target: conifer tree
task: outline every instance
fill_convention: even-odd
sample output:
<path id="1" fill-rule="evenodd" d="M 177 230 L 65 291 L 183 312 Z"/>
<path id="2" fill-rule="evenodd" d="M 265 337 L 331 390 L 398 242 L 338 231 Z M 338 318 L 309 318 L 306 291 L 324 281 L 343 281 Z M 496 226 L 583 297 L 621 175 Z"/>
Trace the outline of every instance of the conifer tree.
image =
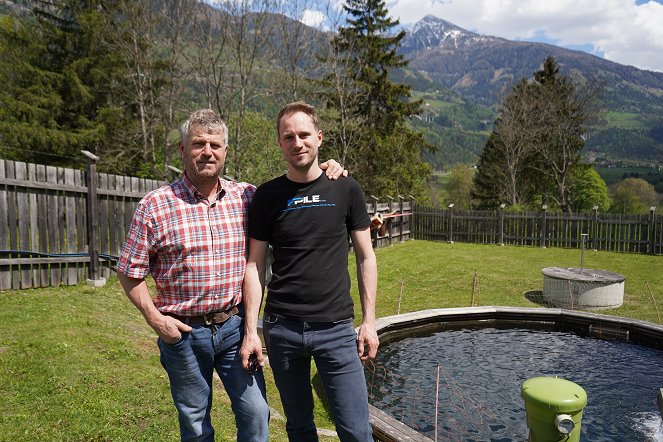
<path id="1" fill-rule="evenodd" d="M 123 101 L 127 76 L 117 56 L 104 42 L 105 24 L 100 3 L 66 0 L 57 3 L 58 8 L 36 10 L 34 16 L 17 18 L 4 18 L 0 31 L 0 50 L 3 54 L 0 64 L 0 80 L 3 84 L 0 138 L 4 157 L 16 160 L 64 166 L 79 167 L 84 160 L 79 150 L 85 149 L 97 153 L 104 160 L 103 153 L 108 147 L 122 144 L 129 148 L 130 137 L 126 136 L 137 120 L 132 117 L 132 108 Z M 123 164 L 124 171 L 132 172 L 131 164 Z"/>
<path id="2" fill-rule="evenodd" d="M 411 101 L 410 86 L 393 82 L 389 77 L 390 70 L 405 67 L 408 63 L 402 55 L 397 54 L 397 50 L 406 34 L 404 30 L 391 34 L 399 23 L 388 16 L 388 12 L 384 0 L 348 0 L 343 7 L 352 18 L 347 19 L 348 26 L 339 28 L 338 36 L 333 41 L 341 53 L 347 54 L 349 75 L 355 79 L 353 85 L 357 95 L 365 98 L 355 103 L 354 115 L 361 116 L 367 126 L 377 131 L 389 133 L 400 123 L 404 122 L 407 117 L 421 112 L 421 101 Z"/>
<path id="3" fill-rule="evenodd" d="M 399 22 L 390 18 L 384 0 L 348 0 L 343 6 L 348 15 L 347 25 L 339 28 L 338 34 L 332 39 L 333 69 L 327 79 L 329 84 L 335 85 L 327 95 L 327 104 L 336 118 L 329 136 L 344 148 L 343 155 L 348 159 L 347 164 L 362 185 L 366 193 L 378 195 L 395 194 L 423 194 L 424 182 L 431 170 L 420 161 L 421 148 L 430 148 L 420 133 L 414 132 L 407 122 L 409 118 L 421 112 L 421 100 L 412 100 L 409 86 L 394 82 L 389 75 L 392 70 L 407 67 L 407 62 L 397 51 L 405 35 L 405 30 L 396 31 Z M 407 180 L 398 175 L 408 175 Z"/>

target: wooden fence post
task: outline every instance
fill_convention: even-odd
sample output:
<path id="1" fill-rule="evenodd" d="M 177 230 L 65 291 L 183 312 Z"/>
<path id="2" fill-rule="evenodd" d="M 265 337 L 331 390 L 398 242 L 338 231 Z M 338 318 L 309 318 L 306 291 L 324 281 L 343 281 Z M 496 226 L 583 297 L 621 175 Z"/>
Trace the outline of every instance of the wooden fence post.
<path id="1" fill-rule="evenodd" d="M 453 244 L 453 211 L 454 203 L 452 203 L 448 205 L 449 220 L 448 231 L 448 243 Z"/>
<path id="2" fill-rule="evenodd" d="M 499 205 L 499 220 L 500 238 L 499 243 L 500 247 L 505 245 L 504 240 L 504 213 L 505 205 L 504 203 Z"/>
<path id="3" fill-rule="evenodd" d="M 89 286 L 100 287 L 105 285 L 106 279 L 100 276 L 99 259 L 99 243 L 98 239 L 99 227 L 99 218 L 97 190 L 98 185 L 97 180 L 96 163 L 100 158 L 85 149 L 80 152 L 88 158 L 87 171 L 87 228 L 88 250 L 90 258 L 89 269 L 87 283 Z"/>
<path id="4" fill-rule="evenodd" d="M 598 250 L 597 246 L 598 228 L 598 211 L 599 207 L 600 206 L 596 205 L 592 208 L 594 212 L 591 229 L 592 241 L 592 248 L 595 252 L 596 251 Z"/>
<path id="5" fill-rule="evenodd" d="M 404 197 L 401 195 L 397 195 L 399 199 L 399 212 L 400 216 L 399 231 L 399 242 L 404 242 L 403 236 L 404 234 L 404 218 L 403 214 L 404 206 Z"/>
<path id="6" fill-rule="evenodd" d="M 655 211 L 656 207 L 651 205 L 650 209 L 649 224 L 649 254 L 654 255 L 655 253 Z"/>
<path id="7" fill-rule="evenodd" d="M 373 248 L 377 248 L 378 244 L 378 235 L 379 229 L 372 229 L 371 233 L 373 240 Z M 376 215 L 378 212 L 378 199 L 376 196 L 372 195 L 370 196 L 373 202 L 373 215 Z"/>
<path id="8" fill-rule="evenodd" d="M 406 218 L 408 218 L 408 239 L 414 239 L 416 229 L 422 230 L 422 223 L 417 214 L 417 210 L 416 199 L 413 195 L 409 194 L 408 196 L 410 200 L 410 215 Z"/>
<path id="9" fill-rule="evenodd" d="M 384 222 L 386 226 L 386 230 L 389 240 L 389 245 L 392 245 L 392 241 L 393 239 L 391 229 L 391 218 L 385 218 Z M 388 195 L 386 196 L 389 200 L 389 212 L 393 214 L 394 198 Z"/>
<path id="10" fill-rule="evenodd" d="M 546 233 L 547 210 L 548 206 L 544 204 L 542 207 L 542 223 L 541 242 L 541 246 L 542 248 L 546 248 L 546 244 L 547 232 Z"/>

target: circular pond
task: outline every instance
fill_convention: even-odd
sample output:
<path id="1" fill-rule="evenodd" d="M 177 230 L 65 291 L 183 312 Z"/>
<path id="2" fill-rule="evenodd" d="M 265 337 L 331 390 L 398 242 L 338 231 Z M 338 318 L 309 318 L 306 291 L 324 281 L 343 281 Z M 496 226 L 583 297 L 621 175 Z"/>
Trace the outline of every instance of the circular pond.
<path id="1" fill-rule="evenodd" d="M 454 322 L 435 322 L 384 338 L 375 365 L 367 365 L 367 378 L 371 404 L 431 438 L 435 436 L 435 412 L 436 396 L 438 407 L 437 433 L 440 440 L 491 441 L 525 441 L 527 437 L 524 403 L 520 395 L 520 386 L 527 379 L 538 376 L 557 376 L 573 381 L 584 388 L 589 398 L 583 415 L 581 441 L 663 441 L 663 426 L 656 402 L 657 391 L 663 386 L 663 350 L 627 341 L 627 327 L 619 329 L 622 333 L 603 333 L 617 339 L 608 340 L 591 337 L 587 328 L 562 321 L 483 320 L 466 321 L 456 317 Z"/>

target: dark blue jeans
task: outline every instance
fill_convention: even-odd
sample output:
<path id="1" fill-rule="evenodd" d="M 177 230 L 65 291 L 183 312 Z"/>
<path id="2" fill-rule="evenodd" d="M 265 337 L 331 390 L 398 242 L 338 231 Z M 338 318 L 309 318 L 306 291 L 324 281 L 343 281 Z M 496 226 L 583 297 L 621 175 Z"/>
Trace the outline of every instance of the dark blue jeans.
<path id="1" fill-rule="evenodd" d="M 243 369 L 239 353 L 243 333 L 242 318 L 236 315 L 219 325 L 194 325 L 191 332 L 182 334 L 182 339 L 174 344 L 166 344 L 159 339 L 158 342 L 161 353 L 161 362 L 169 376 L 172 396 L 178 412 L 182 441 L 214 441 L 214 431 L 211 424 L 210 413 L 212 402 L 212 383 L 213 371 L 216 370 L 230 398 L 237 428 L 237 440 L 246 442 L 267 441 L 269 436 L 268 428 L 269 410 L 266 400 L 264 379 L 261 369 L 254 375 Z"/>
<path id="2" fill-rule="evenodd" d="M 341 441 L 373 441 L 371 428 L 369 423 L 367 391 L 363 367 L 357 353 L 357 338 L 353 325 L 352 319 L 333 323 L 300 322 L 286 319 L 266 313 L 263 319 L 263 329 L 269 360 L 287 419 L 286 428 L 290 441 L 318 441 L 313 415 L 313 398 L 310 378 L 311 356 L 315 362 L 327 395 L 328 402 L 335 421 L 337 433 Z"/>

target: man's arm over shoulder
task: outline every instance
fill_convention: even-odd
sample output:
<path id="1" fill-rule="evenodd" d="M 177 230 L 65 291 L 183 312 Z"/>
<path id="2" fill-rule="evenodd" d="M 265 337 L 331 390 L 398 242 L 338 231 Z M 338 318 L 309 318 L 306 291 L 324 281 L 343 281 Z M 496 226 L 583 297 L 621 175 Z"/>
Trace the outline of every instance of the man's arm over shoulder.
<path id="1" fill-rule="evenodd" d="M 358 351 L 359 355 L 362 360 L 372 359 L 376 356 L 379 345 L 379 341 L 376 330 L 376 319 L 375 315 L 377 288 L 377 266 L 375 254 L 373 250 L 370 234 L 370 226 L 368 225 L 363 228 L 351 231 L 352 242 L 356 260 L 358 283 L 362 312 L 362 324 L 359 331 L 358 338 Z"/>

